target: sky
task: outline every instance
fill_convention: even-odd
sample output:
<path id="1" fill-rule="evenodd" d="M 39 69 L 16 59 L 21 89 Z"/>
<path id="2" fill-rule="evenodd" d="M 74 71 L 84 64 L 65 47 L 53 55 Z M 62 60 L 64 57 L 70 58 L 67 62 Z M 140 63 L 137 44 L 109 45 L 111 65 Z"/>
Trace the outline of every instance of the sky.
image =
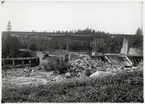
<path id="1" fill-rule="evenodd" d="M 2 23 L 1 25 L 2 31 L 5 31 L 7 27 L 8 21 L 10 21 L 12 26 L 12 30 L 15 31 L 30 31 L 35 30 L 33 31 L 41 32 L 45 31 L 50 32 L 58 30 L 63 31 L 67 30 L 84 29 L 88 27 L 89 28 L 95 29 L 97 31 L 101 31 L 108 32 L 114 34 L 135 34 L 136 30 L 139 28 L 143 29 L 143 6 L 141 2 L 67 2 L 63 1 L 63 2 L 36 1 L 7 1 L 2 5 L 1 6 L 1 15 Z"/>

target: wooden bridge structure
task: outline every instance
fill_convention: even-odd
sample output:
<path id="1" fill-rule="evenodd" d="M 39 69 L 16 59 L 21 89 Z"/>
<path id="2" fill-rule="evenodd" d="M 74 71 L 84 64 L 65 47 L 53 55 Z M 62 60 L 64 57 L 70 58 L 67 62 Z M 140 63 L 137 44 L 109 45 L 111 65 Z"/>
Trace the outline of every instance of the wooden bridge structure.
<path id="1" fill-rule="evenodd" d="M 94 42 L 94 46 L 93 46 L 96 51 L 97 49 L 95 45 L 96 43 L 99 39 L 104 39 L 104 40 L 108 38 L 109 37 L 113 37 L 117 36 L 118 37 L 122 37 L 126 39 L 127 39 L 127 44 L 130 44 L 131 41 L 137 38 L 143 38 L 143 36 L 141 35 L 134 35 L 118 34 L 110 34 L 106 35 L 98 34 L 84 34 L 68 33 L 54 33 L 38 32 L 25 32 L 13 31 L 9 32 L 5 31 L 3 32 L 2 33 L 2 37 L 5 38 L 5 36 L 11 34 L 9 35 L 22 38 L 25 37 L 44 37 L 46 39 L 51 38 L 55 38 L 61 40 L 61 41 L 66 40 L 66 45 L 67 43 L 66 48 L 68 52 L 69 50 L 69 41 L 71 40 L 86 41 L 90 42 Z M 12 58 L 8 59 L 6 58 L 2 59 L 2 65 L 5 66 L 9 65 L 11 66 L 15 66 L 19 65 L 22 66 L 26 64 L 31 65 L 39 65 L 39 58 L 37 57 L 31 57 L 29 58 Z M 118 56 L 121 57 L 127 57 L 128 61 L 129 59 L 130 61 L 133 65 L 135 65 L 140 62 L 143 61 L 143 56 L 129 56 L 125 55 L 125 56 L 120 55 Z M 110 57 L 110 55 L 106 55 L 108 54 L 99 56 L 95 57 L 102 60 L 102 61 L 106 60 L 107 57 L 110 58 L 110 59 L 107 60 L 113 60 L 113 58 L 111 58 Z M 115 57 L 119 55 L 117 55 L 113 55 L 113 56 L 111 55 L 111 57 Z M 17 63 L 20 62 L 19 64 Z M 128 46 L 127 48 L 129 48 Z"/>
<path id="2" fill-rule="evenodd" d="M 60 33 L 44 32 L 30 32 L 14 31 L 9 32 L 7 31 L 3 31 L 2 34 L 3 38 L 4 37 L 9 34 L 12 36 L 21 37 L 19 38 L 26 37 L 44 37 L 45 39 L 56 38 L 54 39 L 59 39 L 59 41 L 64 41 L 65 39 L 66 43 L 66 48 L 69 52 L 69 41 L 72 40 L 77 40 L 81 42 L 82 41 L 86 41 L 95 43 L 94 44 L 94 46 L 93 46 L 96 51 L 98 49 L 96 49 L 97 47 L 95 46 L 98 40 L 101 39 L 105 40 L 106 39 L 110 37 L 122 37 L 127 39 L 128 43 L 128 46 L 134 39 L 138 38 L 143 39 L 143 35 L 126 34 L 108 34 L 104 35 L 100 33 L 101 34 L 84 34 L 80 33 L 82 34 L 76 33 Z M 61 43 L 60 46 L 61 48 Z"/>

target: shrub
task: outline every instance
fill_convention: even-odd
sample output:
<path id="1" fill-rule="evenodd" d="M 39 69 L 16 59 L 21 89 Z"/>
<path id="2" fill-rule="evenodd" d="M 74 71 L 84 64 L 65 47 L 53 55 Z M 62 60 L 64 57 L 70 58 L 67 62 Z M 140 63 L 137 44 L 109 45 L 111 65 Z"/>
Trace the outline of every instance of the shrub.
<path id="1" fill-rule="evenodd" d="M 44 62 L 40 65 L 42 65 L 44 70 L 47 71 L 53 71 L 57 69 L 57 65 L 54 61 L 50 61 L 48 62 Z"/>
<path id="2" fill-rule="evenodd" d="M 58 69 L 57 69 L 60 73 L 61 74 L 65 73 L 70 67 L 71 66 L 67 63 L 62 63 L 58 65 Z"/>
<path id="3" fill-rule="evenodd" d="M 46 61 L 41 64 L 42 65 L 44 70 L 47 71 L 55 71 L 56 72 L 57 71 L 61 74 L 65 73 L 70 67 L 70 64 L 69 63 L 61 62 L 57 61 L 59 60 L 55 60 L 49 59 L 51 60 Z"/>

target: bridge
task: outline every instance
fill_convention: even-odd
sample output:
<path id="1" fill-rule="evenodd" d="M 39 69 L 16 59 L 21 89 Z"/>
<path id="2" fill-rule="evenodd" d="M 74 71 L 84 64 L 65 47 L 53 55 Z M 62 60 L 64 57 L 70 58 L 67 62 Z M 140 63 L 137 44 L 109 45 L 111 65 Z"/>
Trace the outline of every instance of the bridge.
<path id="1" fill-rule="evenodd" d="M 130 56 L 126 55 L 128 51 L 129 47 L 130 40 L 131 41 L 132 41 L 137 38 L 141 39 L 142 38 L 143 40 L 143 36 L 141 34 L 140 36 L 136 35 L 117 34 L 110 34 L 106 35 L 98 34 L 85 34 L 67 33 L 57 33 L 35 32 L 29 32 L 11 31 L 12 32 L 3 31 L 2 34 L 3 39 L 6 36 L 10 34 L 12 36 L 23 38 L 30 37 L 43 37 L 47 39 L 48 38 L 53 38 L 58 39 L 62 41 L 66 40 L 67 47 L 67 51 L 69 51 L 69 40 L 73 40 L 84 41 L 94 42 L 94 51 L 95 49 L 97 52 L 97 47 L 95 45 L 98 42 L 102 39 L 103 40 L 107 39 L 109 37 L 122 37 L 123 39 L 123 48 L 121 49 L 121 53 L 123 54 L 104 54 L 99 56 L 93 57 L 92 58 L 98 59 L 98 60 L 110 62 L 112 64 L 121 64 L 125 66 L 131 65 L 135 66 L 136 65 L 142 61 L 143 61 L 143 56 Z M 32 57 L 28 58 L 4 58 L 2 61 L 2 66 L 13 66 L 11 67 L 18 66 L 22 66 L 31 65 L 36 66 L 34 65 L 39 65 L 39 58 L 37 57 Z"/>
<path id="2" fill-rule="evenodd" d="M 3 31 L 2 33 L 2 37 L 4 37 L 9 34 L 12 36 L 20 37 L 24 38 L 22 37 L 44 37 L 45 39 L 52 38 L 59 39 L 59 41 L 64 41 L 65 39 L 66 43 L 66 49 L 69 50 L 69 40 L 73 40 L 80 41 L 80 42 L 83 41 L 93 42 L 94 44 L 94 50 L 98 50 L 97 49 L 96 45 L 99 40 L 102 39 L 104 40 L 108 38 L 109 37 L 121 37 L 125 38 L 123 40 L 124 43 L 123 44 L 127 46 L 123 48 L 125 49 L 122 51 L 128 51 L 129 45 L 133 40 L 137 38 L 139 39 L 143 39 L 143 35 L 126 34 L 106 34 L 104 35 L 100 33 L 101 34 L 96 33 L 92 34 L 93 33 L 89 34 L 71 33 L 61 33 L 45 32 L 31 32 L 17 31 L 13 31 L 7 32 L 9 31 Z M 60 46 L 61 48 L 61 43 Z"/>

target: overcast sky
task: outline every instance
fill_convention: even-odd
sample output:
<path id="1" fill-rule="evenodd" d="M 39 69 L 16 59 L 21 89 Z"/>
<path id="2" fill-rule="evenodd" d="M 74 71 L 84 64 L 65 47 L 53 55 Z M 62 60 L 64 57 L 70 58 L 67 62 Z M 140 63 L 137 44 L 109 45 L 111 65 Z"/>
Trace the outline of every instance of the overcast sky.
<path id="1" fill-rule="evenodd" d="M 34 2 L 27 1 L 21 2 L 11 1 L 7 1 L 1 6 L 2 10 L 2 30 L 5 31 L 9 20 L 11 21 L 13 31 L 33 31 L 31 30 L 38 31 L 45 31 L 49 32 L 59 30 L 66 30 L 83 29 L 87 27 L 92 28 L 96 30 L 103 31 L 111 33 L 128 34 L 133 34 L 136 32 L 137 28 L 141 28 L 142 30 L 142 6 L 143 8 L 142 3 L 136 2 L 126 2 L 118 3 L 120 2 L 115 3 L 109 2 L 99 2 L 93 3 L 95 2 L 90 3 L 86 2 L 38 2 L 40 1 Z"/>

